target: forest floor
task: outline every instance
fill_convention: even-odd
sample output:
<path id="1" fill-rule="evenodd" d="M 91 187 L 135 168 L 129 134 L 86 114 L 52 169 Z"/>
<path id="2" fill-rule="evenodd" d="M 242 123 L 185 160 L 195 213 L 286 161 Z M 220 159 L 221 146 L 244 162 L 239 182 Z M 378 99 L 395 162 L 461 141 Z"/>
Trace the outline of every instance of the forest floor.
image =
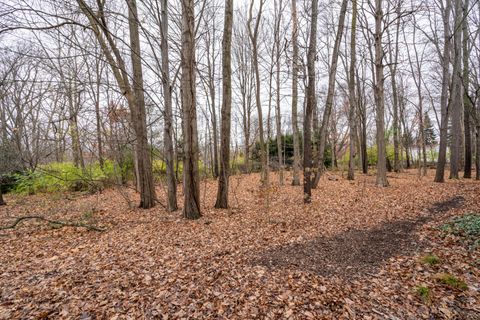
<path id="1" fill-rule="evenodd" d="M 278 186 L 276 174 L 270 177 L 275 186 L 260 192 L 258 174 L 231 177 L 231 210 L 214 209 L 216 182 L 208 179 L 200 184 L 204 216 L 195 222 L 181 219 L 181 211 L 167 213 L 160 205 L 150 210 L 130 209 L 121 191 L 111 189 L 92 196 L 72 193 L 24 196 L 6 195 L 7 206 L 0 207 L 0 227 L 12 224 L 17 216 L 36 215 L 67 221 L 79 221 L 105 228 L 105 232 L 89 231 L 84 228 L 62 227 L 35 220 L 22 221 L 15 229 L 0 230 L 0 319 L 48 319 L 52 318 L 95 319 L 347 319 L 480 319 L 480 248 L 470 247 L 463 237 L 446 233 L 441 227 L 454 217 L 473 212 L 480 213 L 480 182 L 472 180 L 447 181 L 443 184 L 433 183 L 433 172 L 421 180 L 413 170 L 398 174 L 389 174 L 390 188 L 379 188 L 374 186 L 375 176 L 358 174 L 354 182 L 346 181 L 339 172 L 337 181 L 324 177 L 313 194 L 313 202 L 307 206 L 302 203 L 302 187 L 292 187 L 289 172 L 285 186 Z M 164 188 L 157 189 L 164 203 Z"/>

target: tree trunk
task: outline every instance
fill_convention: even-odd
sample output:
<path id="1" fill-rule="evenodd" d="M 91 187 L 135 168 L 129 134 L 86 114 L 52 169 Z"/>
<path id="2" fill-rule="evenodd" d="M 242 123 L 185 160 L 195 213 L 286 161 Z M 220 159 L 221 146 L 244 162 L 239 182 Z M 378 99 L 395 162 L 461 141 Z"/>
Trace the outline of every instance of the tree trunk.
<path id="1" fill-rule="evenodd" d="M 352 0 L 352 13 L 351 30 L 350 53 L 349 80 L 348 86 L 349 92 L 349 161 L 349 165 L 347 179 L 350 180 L 354 180 L 355 160 L 356 152 L 355 148 L 356 132 L 355 120 L 356 108 L 355 83 L 356 52 L 356 34 L 357 4 L 357 0 Z"/>
<path id="2" fill-rule="evenodd" d="M 446 161 L 448 133 L 449 111 L 449 102 L 448 95 L 450 80 L 449 66 L 450 62 L 450 53 L 451 49 L 450 42 L 450 37 L 449 24 L 451 8 L 451 0 L 446 0 L 446 6 L 443 15 L 444 39 L 442 67 L 442 77 L 441 108 L 440 140 L 439 145 L 439 152 L 434 182 L 444 182 L 444 177 Z"/>
<path id="3" fill-rule="evenodd" d="M 183 214 L 186 219 L 196 219 L 201 217 L 200 206 L 199 173 L 198 164 L 199 154 L 196 109 L 196 93 L 195 70 L 195 27 L 194 0 L 182 0 L 182 37 L 181 60 L 181 71 L 182 69 L 181 83 L 184 141 L 184 161 L 183 165 L 184 173 L 184 203 Z"/>
<path id="4" fill-rule="evenodd" d="M 461 73 L 461 61 L 462 57 L 461 53 L 462 49 L 461 36 L 462 10 L 462 0 L 455 0 L 455 17 L 454 40 L 454 56 L 452 88 L 452 121 L 451 123 L 452 137 L 450 149 L 450 179 L 459 179 L 459 170 L 461 158 L 462 133 L 461 128 L 462 124 L 461 123 L 463 111 Z"/>
<path id="5" fill-rule="evenodd" d="M 276 105 L 275 109 L 276 131 L 276 137 L 278 158 L 279 168 L 279 184 L 284 186 L 283 161 L 283 157 L 281 122 L 280 95 L 280 62 L 281 54 L 280 33 L 280 29 L 283 6 L 282 0 L 280 0 L 278 6 L 278 12 L 275 30 L 276 57 Z M 278 4 L 275 0 L 275 6 Z"/>
<path id="6" fill-rule="evenodd" d="M 311 203 L 311 195 L 312 183 L 311 179 L 312 169 L 312 154 L 311 131 L 311 127 L 313 111 L 316 106 L 315 87 L 315 67 L 316 45 L 317 29 L 318 7 L 318 0 L 312 0 L 311 5 L 311 16 L 310 39 L 307 58 L 308 79 L 308 83 L 306 97 L 307 101 L 304 119 L 304 163 L 303 167 L 304 175 L 304 203 Z"/>
<path id="7" fill-rule="evenodd" d="M 398 103 L 398 92 L 396 78 L 397 67 L 399 47 L 399 37 L 400 27 L 401 17 L 400 19 L 401 11 L 401 2 L 398 2 L 396 10 L 396 27 L 395 42 L 395 46 L 394 50 L 389 50 L 390 58 L 390 62 L 389 66 L 391 75 L 391 81 L 393 101 L 393 128 L 394 154 L 394 159 L 393 168 L 394 172 L 400 172 L 399 149 L 399 134 Z M 394 55 L 392 55 L 392 51 L 394 51 Z"/>
<path id="8" fill-rule="evenodd" d="M 335 85 L 337 69 L 338 59 L 340 51 L 340 46 L 344 29 L 345 18 L 348 0 L 342 0 L 339 18 L 338 29 L 337 29 L 329 74 L 328 87 L 326 102 L 319 134 L 318 163 L 318 167 L 316 172 L 314 181 L 312 187 L 316 188 L 320 179 L 324 164 L 324 155 L 326 144 L 326 139 L 332 108 L 335 90 Z"/>
<path id="9" fill-rule="evenodd" d="M 465 0 L 463 7 L 463 21 L 462 25 L 463 29 L 463 84 L 464 92 L 463 96 L 464 108 L 464 120 L 465 142 L 465 147 L 464 178 L 471 178 L 472 172 L 472 142 L 470 122 L 470 115 L 472 111 L 472 106 L 469 97 L 469 57 L 470 53 L 468 47 L 469 36 L 468 33 L 468 16 L 469 0 Z"/>
<path id="10" fill-rule="evenodd" d="M 105 167 L 104 166 L 103 147 L 102 135 L 102 131 L 101 120 L 102 122 L 100 111 L 100 92 L 101 78 L 100 61 L 96 61 L 96 77 L 95 100 L 95 106 L 96 126 L 97 146 L 99 163 L 101 168 Z"/>
<path id="11" fill-rule="evenodd" d="M 480 180 L 480 99 L 477 99 L 476 116 L 477 114 L 476 131 L 476 157 L 475 161 L 476 165 L 475 164 L 476 170 L 476 180 Z"/>
<path id="12" fill-rule="evenodd" d="M 136 144 L 135 153 L 137 158 L 142 160 L 142 173 L 139 177 L 141 181 L 140 197 L 141 195 L 140 207 L 145 208 L 153 207 L 155 203 L 155 192 L 153 182 L 153 176 L 147 138 L 145 108 L 143 96 L 143 83 L 142 79 L 140 49 L 138 29 L 138 21 L 136 13 L 136 5 L 135 0 L 130 0 L 129 5 L 129 10 L 130 42 L 133 70 L 134 74 L 132 78 L 140 97 L 140 103 L 137 103 L 137 99 L 130 84 L 125 62 L 109 30 L 107 25 L 103 6 L 103 2 L 97 2 L 98 6 L 98 10 L 94 10 L 83 0 L 77 0 L 80 9 L 88 19 L 91 27 L 116 80 L 120 90 L 127 100 L 135 133 Z"/>
<path id="13" fill-rule="evenodd" d="M 165 108 L 164 113 L 164 147 L 166 168 L 167 188 L 167 211 L 171 212 L 178 209 L 177 200 L 177 190 L 174 163 L 174 153 L 172 125 L 173 120 L 172 101 L 172 89 L 170 81 L 169 66 L 168 26 L 168 0 L 161 0 L 161 40 L 162 62 L 162 81 L 164 96 L 164 104 Z"/>
<path id="14" fill-rule="evenodd" d="M 2 185 L 0 182 L 0 206 L 6 205 L 7 204 L 4 200 L 2 190 Z"/>
<path id="15" fill-rule="evenodd" d="M 256 18 L 254 29 L 251 28 L 254 0 L 251 0 L 249 11 L 249 15 L 247 24 L 250 38 L 252 45 L 252 57 L 255 76 L 255 93 L 256 105 L 258 114 L 258 118 L 260 147 L 261 175 L 261 182 L 263 186 L 268 186 L 267 159 L 267 146 L 264 139 L 263 118 L 261 101 L 260 86 L 261 86 L 260 79 L 260 75 L 258 57 L 258 44 L 257 46 L 258 33 L 264 2 L 266 0 L 260 0 L 260 5 L 257 17 Z"/>
<path id="16" fill-rule="evenodd" d="M 358 116 L 360 120 L 360 151 L 362 162 L 362 174 L 368 174 L 368 164 L 367 143 L 367 118 L 365 100 L 365 89 L 364 91 L 365 86 L 364 84 L 360 85 L 361 81 L 357 71 L 356 76 L 357 81 L 356 81 L 358 104 Z"/>
<path id="17" fill-rule="evenodd" d="M 300 185 L 300 178 L 299 174 L 300 168 L 300 141 L 298 123 L 298 80 L 299 64 L 298 31 L 298 22 L 297 15 L 296 0 L 292 0 L 291 6 L 292 22 L 292 45 L 293 49 L 292 58 L 292 118 L 293 140 L 294 155 L 293 170 L 293 176 L 292 185 L 296 186 Z"/>
<path id="18" fill-rule="evenodd" d="M 222 93 L 221 128 L 220 170 L 219 175 L 219 181 L 216 204 L 215 205 L 216 208 L 228 208 L 228 194 L 229 186 L 230 164 L 230 151 L 231 117 L 232 94 L 231 83 L 231 50 L 233 19 L 233 0 L 225 0 L 225 10 L 224 27 L 222 45 L 222 76 L 223 80 L 222 85 Z"/>
<path id="19" fill-rule="evenodd" d="M 386 173 L 386 148 L 384 122 L 384 82 L 382 36 L 383 35 L 382 26 L 383 13 L 382 8 L 382 0 L 375 0 L 376 9 L 375 10 L 375 73 L 374 92 L 376 108 L 376 123 L 377 165 L 376 185 L 382 187 L 388 186 L 388 183 Z"/>
<path id="20" fill-rule="evenodd" d="M 129 10 L 129 22 L 130 40 L 132 67 L 133 74 L 132 81 L 132 85 L 136 104 L 135 113 L 131 113 L 136 135 L 136 141 L 135 145 L 138 170 L 138 174 L 137 178 L 140 186 L 140 207 L 145 209 L 154 207 L 156 198 L 153 177 L 151 160 L 148 142 L 146 120 L 145 102 L 143 86 L 143 78 L 141 54 L 139 31 L 139 25 L 137 8 L 136 4 L 136 0 L 128 0 Z"/>
<path id="21" fill-rule="evenodd" d="M 78 119 L 77 115 L 80 101 L 80 92 L 75 92 L 72 82 L 72 78 L 68 80 L 68 93 L 69 119 L 69 129 L 71 137 L 72 143 L 72 150 L 74 165 L 78 168 L 84 169 L 85 165 L 82 152 L 80 140 L 78 126 Z"/>

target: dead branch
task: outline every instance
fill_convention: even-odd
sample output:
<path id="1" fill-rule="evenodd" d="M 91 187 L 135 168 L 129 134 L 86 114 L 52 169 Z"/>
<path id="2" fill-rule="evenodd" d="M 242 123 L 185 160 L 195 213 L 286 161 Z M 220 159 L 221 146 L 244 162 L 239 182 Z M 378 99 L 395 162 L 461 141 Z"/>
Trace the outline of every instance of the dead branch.
<path id="1" fill-rule="evenodd" d="M 59 225 L 63 227 L 65 226 L 72 227 L 82 227 L 88 229 L 86 230 L 102 232 L 106 229 L 79 222 L 64 221 L 58 220 L 53 220 L 46 218 L 42 216 L 22 216 L 24 217 L 19 217 L 10 225 L 0 227 L 0 230 L 14 229 L 19 223 L 25 220 L 33 219 L 38 220 L 44 221 L 52 224 Z"/>

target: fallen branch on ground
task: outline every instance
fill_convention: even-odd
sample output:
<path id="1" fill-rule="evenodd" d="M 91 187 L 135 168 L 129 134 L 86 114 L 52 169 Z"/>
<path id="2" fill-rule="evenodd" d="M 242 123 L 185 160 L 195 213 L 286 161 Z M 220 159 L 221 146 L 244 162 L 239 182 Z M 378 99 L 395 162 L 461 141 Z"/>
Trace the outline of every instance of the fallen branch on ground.
<path id="1" fill-rule="evenodd" d="M 100 232 L 105 231 L 105 229 L 91 225 L 79 222 L 74 222 L 57 220 L 53 220 L 46 218 L 42 216 L 22 216 L 24 217 L 19 217 L 10 225 L 0 227 L 0 230 L 14 229 L 19 223 L 25 220 L 34 219 L 44 221 L 52 224 L 59 225 L 63 227 L 65 226 L 72 227 L 82 227 L 87 229 L 87 230 Z"/>

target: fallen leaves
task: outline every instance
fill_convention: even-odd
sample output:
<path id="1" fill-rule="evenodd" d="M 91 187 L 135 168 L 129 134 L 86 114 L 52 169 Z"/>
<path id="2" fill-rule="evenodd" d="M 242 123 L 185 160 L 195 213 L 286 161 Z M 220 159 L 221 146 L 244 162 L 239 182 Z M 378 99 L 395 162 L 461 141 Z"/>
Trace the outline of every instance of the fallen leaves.
<path id="1" fill-rule="evenodd" d="M 9 206 L 0 208 L 0 223 L 7 225 L 17 216 L 49 213 L 49 218 L 79 222 L 87 209 L 93 212 L 93 219 L 108 230 L 100 234 L 75 228 L 53 229 L 30 220 L 16 230 L 2 231 L 0 238 L 0 319 L 47 317 L 81 319 L 158 319 L 249 319 L 256 318 L 279 319 L 409 319 L 450 318 L 473 319 L 480 314 L 479 250 L 469 252 L 455 237 L 443 237 L 438 228 L 447 218 L 468 211 L 480 211 L 478 198 L 480 183 L 473 181 L 449 181 L 444 184 L 435 184 L 429 179 L 419 180 L 408 171 L 401 174 L 393 174 L 390 188 L 375 188 L 374 177 L 360 175 L 353 184 L 340 177 L 336 182 L 324 178 L 313 192 L 312 205 L 302 205 L 302 187 L 275 186 L 262 193 L 258 187 L 258 175 L 232 176 L 233 211 L 213 209 L 217 183 L 208 180 L 202 191 L 204 217 L 197 221 L 184 221 L 180 212 L 168 213 L 161 208 L 132 211 L 116 191 L 108 190 L 99 195 L 60 199 L 45 195 L 8 198 Z M 399 230 L 393 227 L 400 221 L 416 221 L 422 221 L 406 233 L 396 234 L 405 238 L 397 242 L 397 248 L 387 255 L 378 253 L 386 247 L 379 245 L 370 252 L 372 244 L 388 240 L 386 236 Z M 257 263 L 259 256 L 275 261 L 267 254 L 288 246 L 302 249 L 303 260 L 298 259 L 299 250 L 284 256 L 288 263 L 271 267 Z M 444 286 L 434 278 L 437 273 L 450 273 L 466 282 L 469 289 L 462 291 Z M 420 285 L 432 289 L 429 307 L 414 291 Z M 364 254 L 366 267 L 375 254 L 378 258 L 373 268 L 358 268 L 358 263 L 350 258 Z M 437 255 L 441 262 L 430 267 L 421 260 L 427 253 Z M 458 196 L 464 197 L 462 201 L 446 209 L 444 204 Z M 317 270 L 332 270 L 328 275 Z"/>

